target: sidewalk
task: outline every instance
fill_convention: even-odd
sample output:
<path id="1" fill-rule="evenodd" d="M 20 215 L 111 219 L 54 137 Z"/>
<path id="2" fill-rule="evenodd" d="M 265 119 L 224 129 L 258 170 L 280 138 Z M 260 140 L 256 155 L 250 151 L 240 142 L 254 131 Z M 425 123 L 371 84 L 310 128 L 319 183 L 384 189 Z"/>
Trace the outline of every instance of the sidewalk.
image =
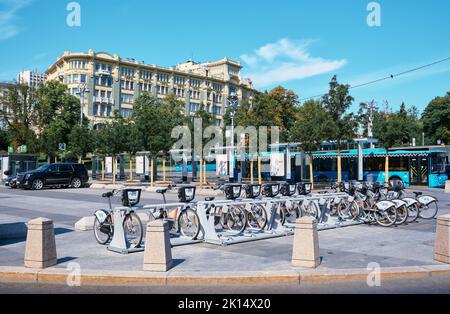
<path id="1" fill-rule="evenodd" d="M 0 247 L 0 280 L 34 280 L 64 281 L 68 272 L 67 267 L 71 262 L 79 263 L 85 282 L 123 283 L 184 284 L 234 284 L 263 282 L 299 282 L 299 280 L 336 280 L 342 278 L 367 276 L 369 263 L 378 263 L 386 276 L 428 276 L 441 273 L 450 273 L 450 266 L 433 261 L 434 243 L 436 220 L 419 222 L 398 227 L 384 228 L 373 225 L 362 225 L 323 231 L 319 231 L 320 253 L 323 263 L 315 270 L 291 268 L 292 244 L 292 236 L 238 244 L 224 247 L 205 244 L 197 244 L 175 247 L 171 250 L 175 265 L 168 273 L 151 273 L 142 271 L 143 252 L 123 255 L 108 251 L 106 247 L 96 244 L 92 231 L 81 232 L 65 229 L 57 233 L 56 242 L 59 261 L 57 266 L 40 271 L 26 269 L 22 267 L 25 248 L 25 240 L 5 240 Z M 450 214 L 450 196 L 441 191 L 438 196 L 440 200 L 440 214 Z"/>

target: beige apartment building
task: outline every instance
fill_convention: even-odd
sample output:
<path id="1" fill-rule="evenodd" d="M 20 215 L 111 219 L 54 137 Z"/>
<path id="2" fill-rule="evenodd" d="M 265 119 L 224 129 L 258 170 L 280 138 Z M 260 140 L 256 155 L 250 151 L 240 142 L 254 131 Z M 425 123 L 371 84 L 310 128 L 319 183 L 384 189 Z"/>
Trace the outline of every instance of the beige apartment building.
<path id="1" fill-rule="evenodd" d="M 114 110 L 118 110 L 125 118 L 132 113 L 134 100 L 143 92 L 148 92 L 159 98 L 163 98 L 172 93 L 185 102 L 185 114 L 192 115 L 203 104 L 206 110 L 211 113 L 216 120 L 216 125 L 222 125 L 225 110 L 228 105 L 227 97 L 235 93 L 241 101 L 251 101 L 254 91 L 251 80 L 241 78 L 241 64 L 226 58 L 218 61 L 202 63 L 197 63 L 190 60 L 186 62 L 170 68 L 161 67 L 154 64 L 150 65 L 134 59 L 123 59 L 117 55 L 90 50 L 86 53 L 75 53 L 67 51 L 52 65 L 46 71 L 47 80 L 57 80 L 66 84 L 72 94 L 82 99 L 84 114 L 89 117 L 93 125 L 104 122 L 113 115 Z"/>

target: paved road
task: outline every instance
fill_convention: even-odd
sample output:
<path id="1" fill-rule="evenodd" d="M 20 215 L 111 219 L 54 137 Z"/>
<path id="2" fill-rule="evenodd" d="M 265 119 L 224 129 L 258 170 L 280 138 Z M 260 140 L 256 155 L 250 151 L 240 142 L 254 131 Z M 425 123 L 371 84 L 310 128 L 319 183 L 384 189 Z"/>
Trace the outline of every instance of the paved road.
<path id="1" fill-rule="evenodd" d="M 0 185 L 0 223 L 13 222 L 25 222 L 31 219 L 42 216 L 52 219 L 56 225 L 62 226 L 66 228 L 73 228 L 74 223 L 82 217 L 93 215 L 95 210 L 108 207 L 107 199 L 102 198 L 101 195 L 107 191 L 90 189 L 86 188 L 77 190 L 73 189 L 46 189 L 41 191 L 10 189 Z M 154 204 L 163 203 L 162 195 L 155 193 L 142 192 L 141 204 Z M 177 194 L 169 193 L 166 195 L 167 201 L 177 201 Z M 119 206 L 121 202 L 119 196 L 112 199 L 113 206 Z"/>
<path id="2" fill-rule="evenodd" d="M 88 294 L 103 293 L 141 293 L 145 294 L 149 293 L 156 294 L 295 294 L 299 293 L 303 294 L 318 293 L 333 294 L 337 293 L 350 294 L 376 294 L 380 293 L 387 294 L 391 293 L 434 294 L 450 293 L 450 276 L 441 276 L 436 277 L 397 279 L 382 279 L 380 287 L 372 287 L 368 286 L 365 280 L 355 280 L 319 283 L 315 282 L 302 283 L 299 285 L 270 285 L 248 286 L 244 285 L 236 286 L 112 286 L 92 286 L 70 287 L 66 285 L 54 284 L 30 283 L 0 283 L 0 294 L 17 293 L 23 294 L 32 293 L 46 294 L 51 293 L 84 293 Z"/>

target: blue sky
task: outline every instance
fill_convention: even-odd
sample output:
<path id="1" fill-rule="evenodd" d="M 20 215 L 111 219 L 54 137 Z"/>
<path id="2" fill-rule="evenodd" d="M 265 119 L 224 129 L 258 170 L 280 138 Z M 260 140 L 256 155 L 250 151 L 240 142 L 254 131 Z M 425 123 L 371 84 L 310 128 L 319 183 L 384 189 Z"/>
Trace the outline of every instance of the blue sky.
<path id="1" fill-rule="evenodd" d="M 396 73 L 450 56 L 450 0 L 383 0 L 377 1 L 381 6 L 381 27 L 369 27 L 366 20 L 368 0 L 321 0 L 311 1 L 289 0 L 238 0 L 219 1 L 201 0 L 184 1 L 136 0 L 78 0 L 81 7 L 81 27 L 69 27 L 66 23 L 68 0 L 0 0 L 0 80 L 12 80 L 18 71 L 25 69 L 45 70 L 65 50 L 86 51 L 90 48 L 134 58 L 163 66 L 170 66 L 193 57 L 196 61 L 207 61 L 227 57 L 241 61 L 244 67 L 243 74 L 252 78 L 259 89 L 264 90 L 280 84 L 293 90 L 303 98 L 326 92 L 328 83 L 333 74 L 337 74 L 340 82 L 354 85 Z M 407 105 L 415 105 L 422 110 L 432 98 L 450 92 L 450 61 L 388 81 L 352 90 L 355 101 L 353 109 L 362 101 L 374 99 L 380 103 L 386 100 L 396 109 L 403 100 Z"/>

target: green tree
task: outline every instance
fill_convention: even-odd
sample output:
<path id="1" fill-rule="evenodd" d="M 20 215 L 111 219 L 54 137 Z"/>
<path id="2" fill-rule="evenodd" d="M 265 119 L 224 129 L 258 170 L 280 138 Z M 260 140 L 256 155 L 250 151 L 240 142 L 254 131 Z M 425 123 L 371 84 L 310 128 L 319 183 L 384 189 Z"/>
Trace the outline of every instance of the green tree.
<path id="1" fill-rule="evenodd" d="M 32 129 L 35 118 L 35 90 L 23 84 L 14 84 L 9 86 L 6 95 L 0 101 L 4 104 L 4 108 L 8 108 L 9 112 L 3 109 L 0 113 L 3 118 L 7 121 L 10 137 L 11 144 L 15 149 L 21 145 L 27 145 L 28 151 L 33 153 L 38 151 L 38 146 L 36 143 L 36 135 Z"/>
<path id="2" fill-rule="evenodd" d="M 295 122 L 298 118 L 298 106 L 299 104 L 298 95 L 291 90 L 278 86 L 270 91 L 269 94 L 275 101 L 276 105 L 273 113 L 276 125 L 280 126 L 280 133 L 281 141 L 286 141 L 289 137 L 289 133 Z"/>
<path id="3" fill-rule="evenodd" d="M 294 123 L 290 133 L 290 142 L 299 142 L 303 150 L 309 155 L 310 169 L 310 181 L 312 185 L 314 184 L 313 175 L 313 161 L 312 152 L 320 149 L 320 144 L 326 139 L 327 131 L 328 133 L 327 127 L 330 123 L 329 116 L 321 104 L 320 101 L 308 100 L 298 109 L 298 118 Z"/>
<path id="4" fill-rule="evenodd" d="M 341 182 L 340 160 L 341 156 L 341 143 L 345 140 L 352 140 L 355 136 L 355 131 L 357 126 L 357 122 L 352 113 L 347 114 L 346 112 L 350 107 L 354 99 L 353 97 L 349 95 L 349 85 L 339 84 L 335 75 L 329 83 L 329 91 L 322 99 L 322 103 L 330 118 L 330 124 L 327 131 L 328 139 L 337 141 L 338 151 L 338 181 Z"/>
<path id="5" fill-rule="evenodd" d="M 422 117 L 423 127 L 428 144 L 436 144 L 438 140 L 440 140 L 447 145 L 450 144 L 450 91 L 445 96 L 437 97 L 430 102 L 424 111 Z"/>
<path id="6" fill-rule="evenodd" d="M 383 111 L 374 111 L 373 128 L 374 137 L 379 139 L 379 144 L 386 149 L 397 146 L 408 146 L 412 143 L 414 138 L 418 141 L 420 139 L 422 130 L 422 125 L 418 118 L 417 110 L 414 106 L 408 109 L 404 103 L 402 103 L 398 111 L 393 111 L 387 104 Z"/>
<path id="7" fill-rule="evenodd" d="M 94 146 L 93 132 L 89 126 L 89 122 L 87 118 L 85 118 L 82 125 L 76 124 L 72 129 L 68 137 L 68 146 L 67 148 L 70 156 L 76 157 L 80 160 L 93 150 Z"/>
<path id="8" fill-rule="evenodd" d="M 57 110 L 53 114 L 52 120 L 47 121 L 49 125 L 45 125 L 41 130 L 40 139 L 42 151 L 46 154 L 49 160 L 53 159 L 58 151 L 58 143 L 69 143 L 69 135 L 74 128 L 79 125 L 80 113 L 80 104 L 79 99 L 69 94 L 66 92 L 61 95 L 60 99 L 62 102 L 58 104 Z M 57 85 L 57 92 L 62 92 Z M 51 88 L 48 92 L 52 93 Z M 39 114 L 43 116 L 43 113 Z"/>
<path id="9" fill-rule="evenodd" d="M 139 146 L 144 150 L 149 151 L 152 157 L 156 157 L 159 152 L 167 153 L 171 148 L 175 140 L 171 138 L 171 133 L 173 128 L 179 125 L 185 125 L 185 117 L 183 113 L 184 109 L 184 102 L 178 100 L 172 95 L 163 100 L 159 99 L 148 93 L 143 93 L 135 102 L 132 118 L 135 125 L 135 135 L 139 142 Z"/>
<path id="10" fill-rule="evenodd" d="M 10 143 L 9 132 L 6 130 L 4 130 L 0 129 L 0 151 L 7 151 L 8 147 Z"/>
<path id="11" fill-rule="evenodd" d="M 51 122 L 55 121 L 55 119 L 60 117 L 55 116 L 55 113 L 58 113 L 67 101 L 67 99 L 70 95 L 68 94 L 68 90 L 67 86 L 57 81 L 49 81 L 44 84 L 40 84 L 36 92 L 35 117 L 35 121 L 39 135 L 43 132 L 45 128 L 49 126 Z M 78 118 L 79 116 L 79 108 L 78 110 Z"/>

